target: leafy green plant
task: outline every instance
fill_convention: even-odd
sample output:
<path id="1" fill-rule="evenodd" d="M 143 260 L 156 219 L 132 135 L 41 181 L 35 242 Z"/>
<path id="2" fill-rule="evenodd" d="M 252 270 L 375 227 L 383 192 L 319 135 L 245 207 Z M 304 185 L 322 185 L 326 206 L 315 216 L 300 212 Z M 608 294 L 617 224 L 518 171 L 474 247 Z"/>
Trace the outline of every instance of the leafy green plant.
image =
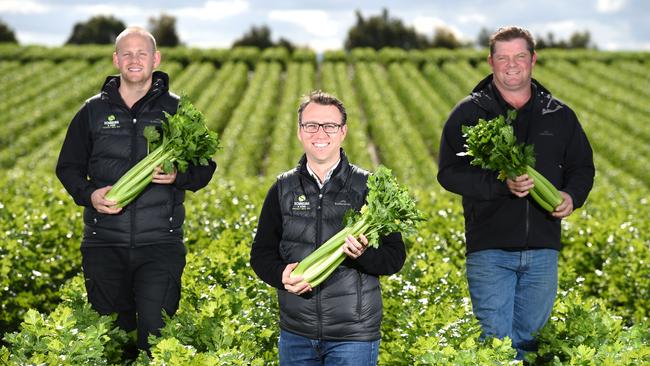
<path id="1" fill-rule="evenodd" d="M 540 345 L 537 354 L 527 355 L 528 360 L 540 365 L 606 365 L 629 366 L 646 364 L 650 363 L 650 335 L 647 320 L 628 328 L 623 326 L 621 317 L 613 315 L 605 307 L 602 301 L 594 298 L 584 298 L 576 291 L 571 290 L 562 294 L 554 309 L 551 319 L 536 337 Z"/>
<path id="2" fill-rule="evenodd" d="M 368 178 L 367 186 L 368 190 L 367 202 L 361 209 L 359 213 L 349 210 L 344 220 L 346 226 L 299 263 L 290 276 L 304 276 L 304 281 L 315 287 L 324 281 L 343 261 L 347 256 L 343 251 L 342 246 L 347 236 L 359 237 L 362 233 L 367 237 L 369 246 L 378 248 L 380 242 L 379 238 L 394 232 L 400 232 L 406 235 L 414 232 L 416 223 L 423 219 L 406 187 L 399 185 L 389 169 L 380 165 L 375 172 Z"/>
<path id="3" fill-rule="evenodd" d="M 516 117 L 516 110 L 510 110 L 506 119 L 502 114 L 490 120 L 479 119 L 478 123 L 472 126 L 462 125 L 463 135 L 466 139 L 466 152 L 457 153 L 461 156 L 472 156 L 470 164 L 485 169 L 499 172 L 498 178 L 502 180 L 515 178 L 526 173 L 535 182 L 535 186 L 529 191 L 537 203 L 547 211 L 552 212 L 563 200 L 558 191 L 549 181 L 533 168 L 535 161 L 533 145 L 518 144 L 510 122 Z"/>
<path id="4" fill-rule="evenodd" d="M 165 112 L 166 120 L 162 123 L 163 134 L 161 142 L 160 133 L 152 126 L 147 126 L 144 131 L 145 136 L 148 140 L 151 152 L 121 177 L 106 195 L 106 199 L 115 201 L 117 207 L 125 206 L 137 197 L 152 180 L 154 170 L 157 166 L 162 166 L 163 171 L 169 173 L 173 171 L 175 166 L 181 172 L 185 172 L 190 163 L 197 165 L 208 165 L 208 161 L 217 151 L 220 147 L 216 132 L 209 130 L 206 126 L 203 114 L 194 107 L 184 95 L 180 100 L 178 110 L 173 116 Z"/>

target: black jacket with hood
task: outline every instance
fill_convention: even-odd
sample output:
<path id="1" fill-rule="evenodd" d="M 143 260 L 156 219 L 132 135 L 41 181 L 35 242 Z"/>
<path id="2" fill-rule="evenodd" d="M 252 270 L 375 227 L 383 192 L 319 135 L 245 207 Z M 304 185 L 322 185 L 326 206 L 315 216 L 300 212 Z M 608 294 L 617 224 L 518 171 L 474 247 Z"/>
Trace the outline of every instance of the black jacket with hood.
<path id="1" fill-rule="evenodd" d="M 185 189 L 195 191 L 208 184 L 217 165 L 211 160 L 208 166 L 190 166 L 186 172 L 177 174 L 175 182 L 171 185 L 149 184 L 142 194 L 119 213 L 112 215 L 99 213 L 92 205 L 90 196 L 96 189 L 115 184 L 120 177 L 147 154 L 147 142 L 143 134 L 144 126 L 160 126 L 164 117 L 163 111 L 174 114 L 178 106 L 178 97 L 170 93 L 168 76 L 164 72 L 154 71 L 151 89 L 129 109 L 119 93 L 120 76 L 108 76 L 102 88 L 101 93 L 88 99 L 71 122 L 60 153 L 56 169 L 57 176 L 78 205 L 84 206 L 84 233 L 82 246 L 114 246 L 131 247 L 158 244 L 181 244 L 183 236 L 182 227 L 185 217 L 184 202 Z"/>
<path id="2" fill-rule="evenodd" d="M 553 217 L 536 203 L 529 195 L 521 199 L 510 193 L 505 182 L 496 179 L 498 174 L 469 164 L 471 157 L 456 155 L 465 150 L 461 129 L 461 125 L 475 125 L 479 118 L 491 119 L 513 108 L 506 103 L 492 82 L 493 76 L 489 75 L 477 85 L 471 94 L 459 102 L 452 111 L 444 127 L 440 147 L 438 180 L 443 187 L 452 192 L 462 195 L 464 212 L 467 253 L 485 249 L 521 250 L 532 248 L 545 248 L 560 249 L 560 220 Z M 566 105 L 554 97 L 540 83 L 532 79 L 532 97 L 517 113 L 513 126 L 518 141 L 534 145 L 536 161 L 535 169 L 547 178 L 556 188 L 569 194 L 573 201 L 574 209 L 583 205 L 593 184 L 594 170 L 592 150 L 585 134 L 574 112 Z"/>

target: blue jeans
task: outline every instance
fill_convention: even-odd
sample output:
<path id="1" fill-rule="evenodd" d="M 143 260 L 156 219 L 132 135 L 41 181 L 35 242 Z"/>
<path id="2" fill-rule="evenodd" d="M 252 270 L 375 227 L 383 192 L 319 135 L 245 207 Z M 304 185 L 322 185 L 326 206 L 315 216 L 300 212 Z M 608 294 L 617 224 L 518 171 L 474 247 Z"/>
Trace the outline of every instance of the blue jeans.
<path id="1" fill-rule="evenodd" d="M 538 249 L 511 252 L 497 249 L 488 249 L 468 254 L 466 262 L 467 277 L 473 310 L 482 327 L 482 338 L 491 336 L 499 338 L 510 337 L 517 352 L 517 359 L 522 360 L 526 352 L 536 351 L 537 346 L 532 334 L 542 328 L 550 316 L 557 291 L 558 275 L 558 251 L 551 249 Z"/>
<path id="2" fill-rule="evenodd" d="M 319 366 L 323 365 L 332 366 L 373 366 L 377 364 L 379 343 L 379 340 L 373 341 L 326 341 L 307 338 L 281 329 L 279 343 L 279 357 L 281 366 Z"/>

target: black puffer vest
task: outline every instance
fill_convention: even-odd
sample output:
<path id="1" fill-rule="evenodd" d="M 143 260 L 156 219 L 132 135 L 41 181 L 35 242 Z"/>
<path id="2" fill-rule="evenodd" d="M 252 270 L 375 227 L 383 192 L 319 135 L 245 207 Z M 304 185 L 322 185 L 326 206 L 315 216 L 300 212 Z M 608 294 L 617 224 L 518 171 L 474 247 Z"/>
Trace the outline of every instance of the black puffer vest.
<path id="1" fill-rule="evenodd" d="M 95 187 L 102 187 L 115 184 L 124 173 L 147 155 L 147 142 L 143 135 L 144 127 L 149 125 L 160 126 L 164 117 L 163 110 L 174 115 L 178 105 L 178 97 L 168 92 L 168 78 L 166 74 L 156 71 L 153 76 L 153 84 L 148 93 L 129 110 L 119 95 L 119 77 L 113 76 L 107 78 L 100 94 L 87 100 L 92 148 L 88 169 L 89 178 Z M 82 246 L 140 246 L 158 244 L 182 243 L 182 226 L 185 215 L 183 204 L 185 192 L 172 185 L 150 184 L 141 195 L 116 215 L 99 214 L 93 207 L 85 207 L 84 212 L 85 231 Z"/>
<path id="2" fill-rule="evenodd" d="M 347 340 L 362 341 L 378 340 L 380 336 L 380 326 L 382 314 L 382 300 L 378 277 L 363 273 L 354 268 L 353 262 L 348 259 L 324 282 L 310 293 L 300 296 L 295 295 L 283 290 L 278 290 L 281 329 L 310 338 L 337 341 Z M 309 174 L 306 168 L 306 158 L 303 156 L 298 167 L 279 176 L 278 181 L 279 200 L 283 219 L 283 232 L 279 250 L 284 261 L 288 263 L 298 262 L 306 257 L 329 238 L 343 228 L 342 218 L 347 210 L 351 208 L 359 210 L 365 201 L 368 172 L 350 164 L 342 151 L 341 161 L 328 182 L 319 190 L 316 181 Z"/>

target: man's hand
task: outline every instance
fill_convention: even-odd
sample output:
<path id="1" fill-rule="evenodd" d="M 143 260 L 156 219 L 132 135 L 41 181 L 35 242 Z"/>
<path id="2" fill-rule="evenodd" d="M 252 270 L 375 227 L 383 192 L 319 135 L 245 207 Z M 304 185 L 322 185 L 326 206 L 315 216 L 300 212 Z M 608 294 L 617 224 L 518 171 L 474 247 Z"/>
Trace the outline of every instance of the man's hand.
<path id="1" fill-rule="evenodd" d="M 123 209 L 119 207 L 113 207 L 117 202 L 105 199 L 105 196 L 112 187 L 113 186 L 105 186 L 107 187 L 100 188 L 94 191 L 91 195 L 91 202 L 93 206 L 98 212 L 106 214 L 117 214 Z"/>
<path id="2" fill-rule="evenodd" d="M 529 190 L 534 187 L 534 181 L 526 174 L 517 177 L 513 180 L 508 178 L 506 179 L 506 183 L 509 189 L 512 193 L 518 197 L 524 197 L 529 194 Z"/>
<path id="3" fill-rule="evenodd" d="M 559 194 L 563 197 L 563 201 L 559 204 L 551 214 L 557 218 L 563 218 L 569 216 L 573 211 L 573 204 L 571 196 L 565 192 L 561 191 L 560 190 Z"/>
<path id="4" fill-rule="evenodd" d="M 164 172 L 160 166 L 159 166 L 155 168 L 155 169 L 152 180 L 152 183 L 163 184 L 173 184 L 176 178 L 177 174 L 177 172 L 175 168 L 170 174 L 164 173 Z"/>
<path id="5" fill-rule="evenodd" d="M 282 283 L 284 284 L 284 288 L 289 292 L 297 295 L 301 295 L 304 293 L 312 290 L 311 286 L 306 282 L 304 282 L 302 276 L 291 277 L 290 275 L 293 270 L 298 264 L 298 262 L 287 265 L 284 270 L 282 274 Z"/>
<path id="6" fill-rule="evenodd" d="M 348 256 L 353 259 L 357 258 L 363 254 L 367 248 L 368 244 L 367 238 L 362 234 L 359 236 L 359 240 L 350 235 L 346 236 L 345 242 L 342 247 L 343 252 Z"/>

